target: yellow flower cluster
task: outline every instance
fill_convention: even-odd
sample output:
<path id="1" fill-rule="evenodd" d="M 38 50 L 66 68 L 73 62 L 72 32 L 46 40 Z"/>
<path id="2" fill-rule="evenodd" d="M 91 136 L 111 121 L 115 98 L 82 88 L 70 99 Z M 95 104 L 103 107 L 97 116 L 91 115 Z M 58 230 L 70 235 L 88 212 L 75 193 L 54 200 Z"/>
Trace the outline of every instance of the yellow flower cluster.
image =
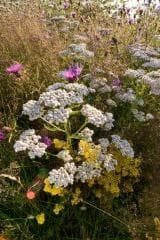
<path id="1" fill-rule="evenodd" d="M 42 213 L 38 215 L 37 214 L 36 219 L 38 224 L 40 225 L 44 224 L 45 220 L 45 216 L 44 213 Z"/>
<path id="2" fill-rule="evenodd" d="M 54 146 L 56 149 L 67 149 L 68 148 L 67 143 L 66 141 L 61 140 L 57 139 L 55 139 L 53 140 Z"/>
<path id="3" fill-rule="evenodd" d="M 116 151 L 114 148 L 113 153 L 116 160 L 117 158 L 118 162 L 118 163 L 116 167 L 116 172 L 121 174 L 124 178 L 125 176 L 138 177 L 139 175 L 139 169 L 141 162 L 141 160 L 137 158 L 131 158 L 123 156 L 120 151 L 116 149 Z"/>
<path id="4" fill-rule="evenodd" d="M 59 187 L 52 186 L 49 182 L 48 179 L 45 179 L 44 182 L 45 185 L 43 190 L 48 193 L 49 193 L 54 196 L 56 195 L 63 196 L 65 194 L 65 190 L 63 188 Z"/>
<path id="5" fill-rule="evenodd" d="M 80 188 L 76 188 L 75 191 L 76 192 L 72 194 L 72 198 L 71 203 L 72 205 L 76 205 L 82 201 L 82 198 L 80 196 L 81 192 Z"/>
<path id="6" fill-rule="evenodd" d="M 79 145 L 79 154 L 84 157 L 85 160 L 90 163 L 96 162 L 100 154 L 100 149 L 101 151 L 100 145 L 95 145 L 92 143 L 90 143 L 84 140 L 80 140 Z"/>
<path id="7" fill-rule="evenodd" d="M 53 210 L 53 211 L 56 215 L 60 214 L 58 213 L 64 209 L 64 206 L 61 204 L 55 204 L 55 206 Z"/>
<path id="8" fill-rule="evenodd" d="M 140 159 L 134 159 L 123 156 L 119 150 L 113 148 L 111 149 L 110 150 L 112 154 L 113 154 L 115 159 L 117 159 L 118 163 L 116 166 L 115 171 L 107 172 L 98 179 L 98 183 L 102 186 L 105 191 L 105 192 L 109 192 L 114 195 L 117 196 L 119 195 L 120 191 L 120 190 L 124 192 L 132 192 L 133 190 L 133 185 L 137 180 L 138 175 L 139 177 L 139 171 L 140 163 L 141 163 Z M 122 183 L 122 178 L 127 176 L 127 177 L 132 177 L 130 178 L 126 181 L 123 182 L 123 186 Z M 101 195 L 95 191 L 95 195 L 98 197 Z"/>

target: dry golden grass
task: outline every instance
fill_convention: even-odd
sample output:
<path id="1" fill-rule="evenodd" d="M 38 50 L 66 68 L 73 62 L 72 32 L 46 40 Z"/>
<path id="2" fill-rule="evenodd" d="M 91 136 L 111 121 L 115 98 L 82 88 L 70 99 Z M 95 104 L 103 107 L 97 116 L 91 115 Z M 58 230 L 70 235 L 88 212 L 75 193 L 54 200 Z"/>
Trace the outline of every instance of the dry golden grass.
<path id="1" fill-rule="evenodd" d="M 58 33 L 57 33 L 56 29 L 49 30 L 43 20 L 41 10 L 37 9 L 35 5 L 30 5 L 23 9 L 19 10 L 13 8 L 12 11 L 5 11 L 1 12 L 0 19 L 1 24 L 0 25 L 0 81 L 1 85 L 0 98 L 0 111 L 4 112 L 9 110 L 10 114 L 16 113 L 20 103 L 21 104 L 30 98 L 41 92 L 48 84 L 56 80 L 54 73 L 58 71 L 59 66 L 57 58 L 59 50 L 63 48 L 61 45 L 63 41 L 60 42 Z M 17 79 L 12 76 L 8 76 L 5 71 L 8 66 L 15 61 L 22 63 L 24 67 L 24 70 L 21 77 Z"/>

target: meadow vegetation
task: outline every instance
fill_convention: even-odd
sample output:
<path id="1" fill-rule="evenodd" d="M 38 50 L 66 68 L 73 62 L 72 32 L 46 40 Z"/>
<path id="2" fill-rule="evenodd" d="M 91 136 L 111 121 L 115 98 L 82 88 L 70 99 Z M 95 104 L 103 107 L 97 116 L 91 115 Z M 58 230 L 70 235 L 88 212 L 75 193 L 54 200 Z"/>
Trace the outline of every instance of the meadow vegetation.
<path id="1" fill-rule="evenodd" d="M 131 23 L 123 12 L 118 16 L 114 17 L 107 12 L 103 12 L 97 2 L 85 5 L 78 1 L 56 1 L 55 6 L 52 2 L 33 0 L 35 1 L 20 0 L 15 2 L 1 1 L 0 10 L 0 235 L 0 239 L 13 240 L 70 240 L 144 240 L 160 240 L 160 209 L 159 171 L 160 137 L 159 133 L 160 121 L 160 99 L 159 95 L 160 67 L 160 15 L 156 13 L 152 14 L 148 11 L 141 13 L 138 21 Z M 61 114 L 51 122 L 49 117 L 38 116 L 41 111 L 32 109 L 32 103 L 26 104 L 32 99 L 43 105 L 46 112 L 52 106 L 46 101 L 52 101 L 53 96 L 45 95 L 47 86 L 54 88 L 56 83 L 63 84 L 54 91 L 58 96 L 58 90 L 72 91 L 72 95 L 67 95 L 69 103 L 64 103 L 66 96 L 58 101 L 67 105 L 73 112 L 67 112 L 66 122 L 60 121 Z M 94 164 L 95 173 L 88 179 L 81 175 L 80 169 L 76 176 L 77 182 L 73 184 L 71 178 L 67 182 L 60 182 L 54 178 L 61 165 L 57 159 L 65 160 L 69 158 L 74 159 L 77 169 L 79 164 Z M 38 141 L 39 135 L 44 137 L 42 144 L 36 152 L 28 146 L 30 153 L 22 152 L 18 142 L 20 135 L 22 141 L 29 136 L 25 133 L 25 137 L 20 134 L 28 129 L 36 129 L 37 136 L 33 131 L 28 134 Z M 106 165 L 100 166 L 99 156 L 108 157 Z M 87 137 L 83 135 L 85 117 L 88 122 Z M 104 146 L 100 139 L 109 139 L 110 144 Z M 78 83 L 83 85 L 72 87 L 71 83 Z M 71 99 L 74 92 L 79 100 Z M 154 64 L 144 67 L 146 61 Z M 61 151 L 65 156 L 56 157 Z M 51 174 L 54 162 L 56 170 Z M 99 170 L 104 173 L 100 175 L 96 175 Z M 134 57 L 137 52 L 140 57 Z"/>

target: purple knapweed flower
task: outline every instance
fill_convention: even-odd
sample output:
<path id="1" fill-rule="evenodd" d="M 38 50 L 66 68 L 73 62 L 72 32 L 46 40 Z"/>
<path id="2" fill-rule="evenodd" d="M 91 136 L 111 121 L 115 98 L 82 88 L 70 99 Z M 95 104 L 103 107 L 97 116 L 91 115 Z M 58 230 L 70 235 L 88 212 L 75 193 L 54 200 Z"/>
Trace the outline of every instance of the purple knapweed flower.
<path id="1" fill-rule="evenodd" d="M 67 69 L 63 71 L 62 71 L 60 75 L 70 82 L 74 82 L 80 75 L 82 71 L 82 67 L 74 65 L 75 66 L 71 66 Z"/>
<path id="2" fill-rule="evenodd" d="M 20 75 L 21 72 L 23 67 L 22 64 L 18 63 L 15 63 L 11 65 L 6 69 L 6 71 L 9 75 L 10 74 Z"/>
<path id="3" fill-rule="evenodd" d="M 5 139 L 5 135 L 4 132 L 0 131 L 0 142 L 1 142 Z"/>
<path id="4" fill-rule="evenodd" d="M 47 136 L 42 136 L 40 141 L 45 144 L 48 148 L 51 147 L 52 143 L 52 140 Z"/>

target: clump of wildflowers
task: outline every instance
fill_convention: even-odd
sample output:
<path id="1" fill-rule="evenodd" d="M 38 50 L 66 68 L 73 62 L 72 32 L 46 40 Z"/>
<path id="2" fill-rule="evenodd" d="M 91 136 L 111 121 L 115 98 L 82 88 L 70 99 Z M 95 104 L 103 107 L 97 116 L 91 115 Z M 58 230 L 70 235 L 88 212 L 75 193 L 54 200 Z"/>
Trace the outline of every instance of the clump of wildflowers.
<path id="1" fill-rule="evenodd" d="M 83 84 L 75 83 L 60 83 L 58 82 L 50 86 L 42 93 L 37 101 L 31 99 L 23 105 L 23 114 L 28 116 L 31 121 L 40 120 L 50 134 L 41 136 L 39 128 L 37 136 L 35 128 L 24 131 L 14 145 L 15 152 L 26 151 L 31 159 L 45 157 L 50 158 L 50 156 L 54 158 L 46 168 L 48 169 L 48 175 L 44 181 L 44 192 L 53 196 L 58 196 L 62 201 L 56 203 L 53 211 L 56 215 L 64 208 L 65 200 L 69 198 L 72 205 L 75 205 L 81 202 L 83 193 L 81 189 L 81 184 L 85 184 L 97 194 L 94 188 L 97 184 L 107 192 L 119 194 L 120 190 L 119 185 L 122 179 L 120 168 L 124 166 L 130 162 L 134 163 L 134 151 L 130 144 L 126 139 L 122 139 L 119 135 L 110 134 L 110 130 L 113 129 L 115 123 L 114 114 L 111 112 L 105 112 L 91 105 L 91 101 L 87 102 L 96 94 L 99 94 L 99 86 L 98 82 L 92 82 L 89 87 Z M 122 95 L 121 99 L 127 101 L 135 101 L 136 95 L 132 90 L 127 90 L 130 92 L 116 93 Z M 38 224 L 43 224 L 45 216 L 41 215 L 37 217 Z M 108 99 L 107 105 L 112 106 L 118 106 L 114 100 Z M 138 171 L 139 165 L 137 164 L 134 169 Z M 28 199 L 33 197 L 28 193 Z M 101 136 L 96 136 L 99 131 Z M 135 176 L 131 172 L 130 176 Z M 102 87 L 107 83 L 104 80 L 104 84 Z M 104 179 L 109 182 L 106 183 Z"/>

